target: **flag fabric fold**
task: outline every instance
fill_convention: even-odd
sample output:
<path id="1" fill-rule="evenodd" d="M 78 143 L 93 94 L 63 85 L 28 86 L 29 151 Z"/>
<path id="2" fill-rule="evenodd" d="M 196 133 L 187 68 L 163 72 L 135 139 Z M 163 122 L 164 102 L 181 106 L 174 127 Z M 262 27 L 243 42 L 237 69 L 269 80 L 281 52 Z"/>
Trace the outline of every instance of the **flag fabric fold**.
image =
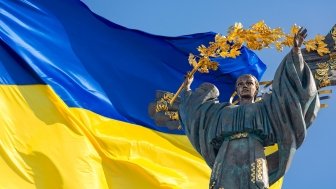
<path id="1" fill-rule="evenodd" d="M 184 73 L 192 69 L 188 63 L 188 53 L 196 53 L 198 45 L 207 44 L 214 39 L 215 33 L 210 32 L 174 37 L 160 36 L 126 28 L 113 23 L 93 13 L 79 0 L 5 0 L 0 2 L 0 106 L 2 113 L 0 120 L 1 129 L 0 134 L 0 186 L 7 188 L 167 188 L 207 188 L 210 170 L 185 137 L 183 130 L 174 130 L 156 126 L 147 113 L 147 106 L 154 98 L 156 90 L 175 91 L 182 82 Z M 211 74 L 196 74 L 195 79 L 195 86 L 203 82 L 211 82 L 220 87 L 222 101 L 227 101 L 234 89 L 233 84 L 238 76 L 243 73 L 251 73 L 260 79 L 266 67 L 252 51 L 242 48 L 242 55 L 235 59 L 216 59 L 220 64 L 219 69 Z"/>

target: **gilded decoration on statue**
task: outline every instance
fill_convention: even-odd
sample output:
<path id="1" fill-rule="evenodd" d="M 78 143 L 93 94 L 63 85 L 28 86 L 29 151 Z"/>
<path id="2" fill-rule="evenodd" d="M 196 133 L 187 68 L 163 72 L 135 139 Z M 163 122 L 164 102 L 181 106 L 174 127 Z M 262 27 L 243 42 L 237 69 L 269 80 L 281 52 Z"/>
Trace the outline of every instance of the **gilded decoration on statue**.
<path id="1" fill-rule="evenodd" d="M 251 181 L 252 183 L 256 183 L 256 181 L 262 181 L 263 179 L 263 171 L 264 165 L 262 164 L 266 163 L 263 159 L 259 158 L 257 159 L 256 160 L 256 161 L 251 164 Z"/>
<path id="2" fill-rule="evenodd" d="M 219 57 L 226 58 L 235 58 L 241 54 L 240 50 L 243 45 L 252 50 L 260 50 L 273 47 L 282 52 L 284 46 L 292 47 L 294 37 L 299 31 L 300 27 L 296 25 L 292 25 L 290 33 L 286 34 L 281 28 L 277 28 L 273 29 L 266 25 L 263 21 L 259 21 L 251 26 L 249 29 L 244 29 L 242 23 L 237 23 L 229 28 L 227 36 L 217 34 L 213 42 L 210 42 L 208 47 L 202 44 L 196 49 L 199 51 L 199 55 L 195 55 L 190 53 L 188 58 L 189 64 L 193 66 L 193 70 L 187 74 L 186 79 L 172 98 L 169 103 L 172 105 L 177 97 L 185 86 L 187 79 L 192 77 L 196 71 L 203 73 L 209 73 L 209 70 L 217 70 L 218 66 L 218 63 L 211 60 L 211 58 Z M 321 56 L 330 53 L 326 43 L 324 41 L 325 37 L 321 35 L 315 35 L 317 36 L 313 39 L 303 42 L 308 52 L 315 51 Z M 335 32 L 331 33 L 334 35 Z"/>
<path id="3" fill-rule="evenodd" d="M 172 93 L 167 93 L 169 92 L 165 93 L 164 92 L 163 100 L 167 101 L 167 102 L 171 101 L 172 97 L 173 99 L 174 94 Z"/>
<path id="4" fill-rule="evenodd" d="M 330 69 L 332 70 L 336 70 L 336 59 L 331 59 L 330 62 Z"/>
<path id="5" fill-rule="evenodd" d="M 168 117 L 172 120 L 179 120 L 178 113 L 177 111 L 167 111 L 166 110 L 165 115 L 170 116 Z"/>
<path id="6" fill-rule="evenodd" d="M 237 133 L 230 136 L 230 140 L 238 139 L 242 138 L 246 138 L 248 135 L 248 133 L 247 132 L 243 132 L 241 133 Z"/>
<path id="7" fill-rule="evenodd" d="M 240 48 L 244 45 L 248 48 L 252 50 L 261 50 L 265 48 L 269 48 L 273 47 L 279 51 L 282 51 L 285 46 L 289 47 L 293 47 L 293 39 L 295 35 L 296 35 L 300 28 L 300 27 L 296 25 L 292 25 L 290 33 L 286 34 L 281 28 L 277 28 L 273 29 L 266 25 L 263 21 L 259 21 L 251 26 L 250 28 L 244 29 L 242 23 L 237 23 L 229 28 L 228 33 L 226 36 L 219 34 L 216 35 L 214 42 L 210 42 L 208 47 L 202 45 L 198 47 L 199 56 L 190 53 L 189 59 L 189 63 L 194 66 L 201 64 L 199 71 L 203 73 L 208 73 L 210 69 L 216 70 L 218 65 L 216 62 L 212 62 L 210 58 L 213 57 L 234 58 L 240 55 Z M 324 43 L 325 37 L 321 35 L 316 35 L 314 39 L 307 40 L 304 43 L 308 52 L 315 51 L 321 56 L 331 53 L 330 52 L 325 41 Z M 332 34 L 334 38 L 336 35 L 335 29 Z"/>
<path id="8" fill-rule="evenodd" d="M 332 53 L 329 54 L 331 60 L 332 59 L 336 59 L 336 52 Z M 336 46 L 333 48 L 335 48 L 336 49 L 335 47 L 336 47 Z"/>
<path id="9" fill-rule="evenodd" d="M 162 99 L 156 102 L 156 112 L 167 111 L 168 109 L 168 105 L 167 101 L 165 101 L 162 97 Z"/>
<path id="10" fill-rule="evenodd" d="M 317 65 L 318 69 L 316 69 L 316 71 L 315 76 L 314 74 L 315 79 L 319 81 L 319 86 L 317 87 L 321 88 L 332 85 L 331 84 L 330 77 L 329 78 L 330 71 L 335 71 L 336 69 L 336 59 L 334 58 L 322 63 L 318 63 Z"/>
<path id="11" fill-rule="evenodd" d="M 335 54 L 336 26 L 325 36 L 318 35 L 313 39 L 305 41 L 307 30 L 294 25 L 289 34 L 284 34 L 280 28 L 272 29 L 262 22 L 258 23 L 245 30 L 241 24 L 236 24 L 230 28 L 227 36 L 216 35 L 214 42 L 210 42 L 208 47 L 201 45 L 198 49 L 199 55 L 190 54 L 189 63 L 193 66 L 193 70 L 187 74 L 184 82 L 175 94 L 165 95 L 160 90 L 155 97 L 161 102 L 156 106 L 160 113 L 150 115 L 156 122 L 170 129 L 184 129 L 191 143 L 204 159 L 212 170 L 209 185 L 209 189 L 232 188 L 267 188 L 271 187 L 283 177 L 288 168 L 295 151 L 303 143 L 305 136 L 301 134 L 305 132 L 314 119 L 320 108 L 328 107 L 326 104 L 320 104 L 321 100 L 330 99 L 331 90 L 321 90 L 324 86 L 336 86 L 336 63 Z M 279 66 L 273 81 L 258 82 L 256 78 L 247 74 L 239 77 L 235 83 L 236 91 L 231 96 L 229 102 L 219 102 L 219 89 L 211 83 L 203 83 L 193 91 L 190 86 L 193 80 L 193 76 L 196 71 L 204 73 L 217 69 L 218 63 L 210 61 L 212 57 L 234 58 L 239 56 L 242 45 L 253 50 L 260 50 L 264 48 L 274 47 L 279 50 L 286 46 L 294 46 Z M 268 149 L 274 145 L 278 147 L 273 153 L 266 153 L 265 149 Z M 155 102 L 148 108 L 152 113 L 155 108 Z M 238 168 L 235 172 L 226 171 Z M 173 103 L 178 94 L 178 100 Z M 301 48 L 304 43 L 305 49 Z"/>
<path id="12" fill-rule="evenodd" d="M 327 62 L 323 63 L 321 63 L 317 64 L 318 69 L 316 69 L 316 72 L 314 76 L 319 82 L 319 86 L 320 88 L 328 86 L 330 83 L 329 77 L 328 76 L 329 70 L 329 66 Z"/>
<path id="13" fill-rule="evenodd" d="M 211 60 L 212 57 L 235 58 L 240 55 L 240 48 L 244 45 L 250 49 L 255 50 L 260 50 L 273 47 L 279 51 L 282 51 L 284 46 L 293 47 L 293 39 L 300 27 L 296 25 L 292 25 L 290 32 L 287 34 L 280 28 L 273 29 L 269 27 L 262 21 L 261 21 L 244 30 L 242 23 L 237 23 L 229 28 L 226 36 L 218 34 L 215 37 L 214 41 L 209 43 L 209 46 L 201 45 L 198 47 L 199 55 L 190 54 L 188 59 L 189 63 L 193 68 L 186 76 L 186 78 L 176 93 L 165 93 L 156 103 L 156 112 L 167 112 L 165 114 L 172 120 L 178 120 L 178 113 L 174 111 L 168 111 L 169 107 L 172 106 L 175 100 L 185 86 L 187 78 L 189 78 L 193 76 L 195 72 L 207 73 L 211 70 L 216 70 L 218 67 L 218 63 Z M 332 85 L 329 75 L 331 74 L 330 72 L 336 70 L 336 52 L 334 51 L 330 52 L 325 41 L 325 36 L 317 35 L 313 39 L 307 40 L 303 42 L 307 52 L 315 51 L 320 56 L 329 55 L 329 60 L 324 62 L 315 64 L 316 68 L 314 72 L 314 76 L 317 83 L 317 87 L 321 88 Z M 272 85 L 272 81 L 268 81 L 264 82 L 260 82 L 260 85 L 264 85 L 256 101 L 262 100 L 263 94 L 272 92 L 271 88 L 268 88 Z M 235 99 L 237 93 L 233 93 L 229 102 L 232 105 L 236 105 L 239 101 Z M 335 44 L 336 38 L 336 30 L 334 26 L 330 33 L 331 37 Z M 336 43 L 332 48 L 336 49 Z M 323 103 L 321 107 L 327 107 Z"/>

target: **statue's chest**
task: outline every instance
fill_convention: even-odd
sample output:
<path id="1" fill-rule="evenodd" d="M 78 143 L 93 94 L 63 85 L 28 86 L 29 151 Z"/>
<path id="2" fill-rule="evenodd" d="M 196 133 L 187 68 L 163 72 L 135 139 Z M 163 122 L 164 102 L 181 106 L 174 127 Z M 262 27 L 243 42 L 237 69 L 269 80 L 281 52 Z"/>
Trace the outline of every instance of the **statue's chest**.
<path id="1" fill-rule="evenodd" d="M 233 119 L 231 120 L 236 122 L 239 121 L 247 122 L 245 121 L 251 121 L 256 118 L 257 115 L 259 111 L 258 110 L 258 106 L 257 106 L 254 104 L 250 104 L 246 105 L 238 106 L 230 108 L 228 112 L 224 115 L 226 119 Z"/>
<path id="2" fill-rule="evenodd" d="M 247 104 L 249 105 L 245 105 L 227 108 L 226 110 L 222 112 L 221 119 L 221 129 L 222 131 L 231 133 L 232 132 L 239 132 L 250 131 L 256 129 L 257 129 L 261 126 L 265 126 L 266 122 L 263 120 L 263 116 L 260 111 L 260 107 L 256 104 Z"/>

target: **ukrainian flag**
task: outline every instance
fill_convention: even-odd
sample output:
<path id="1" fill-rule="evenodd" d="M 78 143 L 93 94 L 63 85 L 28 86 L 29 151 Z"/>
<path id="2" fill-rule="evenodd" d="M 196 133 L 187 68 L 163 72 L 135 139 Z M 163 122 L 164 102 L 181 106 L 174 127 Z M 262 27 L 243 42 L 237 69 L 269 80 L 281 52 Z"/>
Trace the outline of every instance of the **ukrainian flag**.
<path id="1" fill-rule="evenodd" d="M 128 29 L 110 22 L 92 12 L 78 0 L 1 0 L 0 5 L 0 131 L 0 188 L 12 189 L 48 188 L 84 189 L 101 188 L 142 188 L 146 189 L 163 188 L 208 188 L 210 170 L 203 160 L 190 144 L 183 131 L 156 126 L 147 113 L 147 106 L 155 97 L 155 91 L 159 89 L 174 92 L 182 82 L 183 76 L 190 68 L 187 59 L 189 53 L 195 53 L 197 46 L 208 43 L 214 39 L 215 33 L 210 32 L 176 37 L 157 36 L 135 30 Z M 260 79 L 266 67 L 253 52 L 243 47 L 242 55 L 235 59 L 217 59 L 221 63 L 218 71 L 205 75 L 199 74 L 195 76 L 196 85 L 208 80 L 220 87 L 222 100 L 227 101 L 233 90 L 233 83 L 240 74 L 252 73 Z M 279 184 L 272 188 L 280 188 Z"/>

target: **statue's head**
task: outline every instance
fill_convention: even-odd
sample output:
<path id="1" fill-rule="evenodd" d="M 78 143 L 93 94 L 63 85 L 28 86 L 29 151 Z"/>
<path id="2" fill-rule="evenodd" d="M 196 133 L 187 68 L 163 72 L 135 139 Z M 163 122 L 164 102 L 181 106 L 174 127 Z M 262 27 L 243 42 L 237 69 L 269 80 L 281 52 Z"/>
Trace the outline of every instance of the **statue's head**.
<path id="1" fill-rule="evenodd" d="M 241 101 L 249 102 L 249 100 L 252 104 L 254 102 L 257 96 L 259 88 L 259 84 L 258 80 L 252 75 L 250 74 L 246 74 L 239 77 L 236 82 L 236 91 L 240 101 L 243 102 Z"/>

